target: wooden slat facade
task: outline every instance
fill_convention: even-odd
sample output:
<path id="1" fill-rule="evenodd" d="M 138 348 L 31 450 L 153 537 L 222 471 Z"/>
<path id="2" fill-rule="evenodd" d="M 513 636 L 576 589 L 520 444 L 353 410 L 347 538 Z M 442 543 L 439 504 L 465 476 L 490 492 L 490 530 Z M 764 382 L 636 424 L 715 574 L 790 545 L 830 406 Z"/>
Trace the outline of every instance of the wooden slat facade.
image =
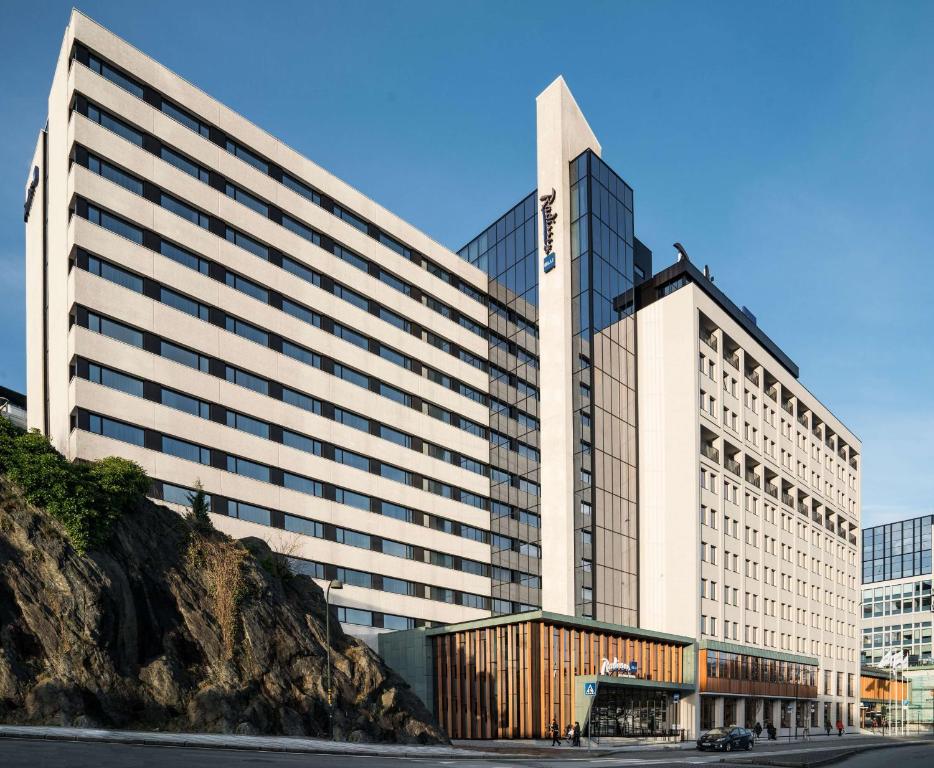
<path id="1" fill-rule="evenodd" d="M 672 642 L 623 636 L 605 631 L 563 626 L 539 619 L 451 632 L 433 636 L 436 717 L 451 738 L 476 739 L 542 738 L 553 716 L 562 724 L 575 720 L 575 677 L 579 675 L 598 675 L 603 658 L 638 662 L 638 678 L 678 683 L 683 682 L 684 647 Z"/>

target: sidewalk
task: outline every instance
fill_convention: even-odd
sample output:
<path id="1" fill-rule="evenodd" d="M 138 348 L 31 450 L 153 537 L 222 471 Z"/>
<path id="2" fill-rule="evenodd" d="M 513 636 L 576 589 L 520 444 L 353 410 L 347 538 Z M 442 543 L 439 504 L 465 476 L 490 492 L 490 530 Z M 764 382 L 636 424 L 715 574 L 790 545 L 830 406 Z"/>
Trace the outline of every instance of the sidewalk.
<path id="1" fill-rule="evenodd" d="M 323 754 L 347 754 L 404 757 L 470 758 L 499 756 L 497 754 L 442 745 L 370 744 L 331 741 L 322 739 L 275 736 L 248 736 L 221 734 L 199 734 L 156 732 L 122 731 L 44 726 L 20 726 L 0 725 L 0 738 L 75 741 L 173 747 Z"/>

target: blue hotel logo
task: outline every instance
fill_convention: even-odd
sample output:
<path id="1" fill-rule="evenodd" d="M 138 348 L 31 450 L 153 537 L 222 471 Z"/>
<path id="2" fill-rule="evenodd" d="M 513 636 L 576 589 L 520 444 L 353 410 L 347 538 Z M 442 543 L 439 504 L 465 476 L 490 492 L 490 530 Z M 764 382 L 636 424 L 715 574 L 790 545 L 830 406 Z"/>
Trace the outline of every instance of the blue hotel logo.
<path id="1" fill-rule="evenodd" d="M 544 250 L 546 254 L 544 261 L 544 270 L 546 273 L 554 269 L 556 259 L 553 250 L 553 244 L 554 224 L 557 219 L 557 213 L 553 212 L 552 207 L 556 198 L 556 190 L 553 188 L 550 194 L 545 194 L 540 197 L 542 215 L 543 237 Z"/>

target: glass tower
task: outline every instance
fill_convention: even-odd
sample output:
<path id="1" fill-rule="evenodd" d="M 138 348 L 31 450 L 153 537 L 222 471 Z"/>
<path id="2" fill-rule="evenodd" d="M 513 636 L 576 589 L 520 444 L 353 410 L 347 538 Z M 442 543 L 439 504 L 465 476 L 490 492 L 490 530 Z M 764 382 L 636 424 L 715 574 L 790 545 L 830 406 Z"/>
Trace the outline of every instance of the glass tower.
<path id="1" fill-rule="evenodd" d="M 461 256 L 489 274 L 490 429 L 492 612 L 504 614 L 541 608 L 541 566 L 539 497 L 540 489 L 539 465 L 540 457 L 538 324 L 537 199 L 532 192 L 458 252 Z"/>

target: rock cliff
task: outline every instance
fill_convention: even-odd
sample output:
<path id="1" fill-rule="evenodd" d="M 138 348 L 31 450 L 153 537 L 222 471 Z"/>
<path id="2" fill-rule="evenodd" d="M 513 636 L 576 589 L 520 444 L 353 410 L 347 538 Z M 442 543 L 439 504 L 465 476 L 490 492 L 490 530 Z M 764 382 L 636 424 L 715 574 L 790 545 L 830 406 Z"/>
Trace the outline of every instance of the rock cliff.
<path id="1" fill-rule="evenodd" d="M 327 734 L 325 606 L 322 590 L 308 577 L 288 575 L 262 541 L 236 543 L 214 531 L 200 533 L 169 508 L 147 502 L 117 522 L 108 543 L 81 556 L 72 548 L 55 519 L 26 503 L 9 481 L 0 476 L 0 722 L 23 724 L 51 724 L 160 730 L 322 736 Z M 331 621 L 335 738 L 359 741 L 432 742 L 446 740 L 417 696 L 368 646 L 348 636 Z"/>

